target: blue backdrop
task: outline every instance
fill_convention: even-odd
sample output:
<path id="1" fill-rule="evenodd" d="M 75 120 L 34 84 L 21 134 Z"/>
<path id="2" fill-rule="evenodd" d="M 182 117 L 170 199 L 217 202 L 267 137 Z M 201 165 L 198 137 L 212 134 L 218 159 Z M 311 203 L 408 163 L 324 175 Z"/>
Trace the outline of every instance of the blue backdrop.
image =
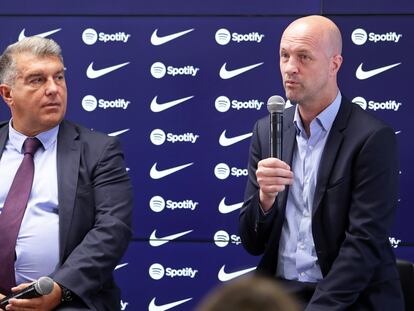
<path id="1" fill-rule="evenodd" d="M 176 310 L 191 310 L 212 287 L 252 270 L 260 258 L 247 255 L 241 246 L 238 231 L 238 211 L 243 199 L 249 142 L 254 121 L 267 114 L 266 106 L 267 98 L 275 94 L 284 95 L 279 72 L 278 45 L 283 29 L 299 15 L 325 14 L 334 20 L 342 31 L 344 46 L 344 63 L 339 76 L 342 94 L 390 124 L 398 135 L 401 164 L 400 198 L 395 225 L 390 236 L 397 257 L 414 260 L 410 182 L 414 175 L 410 160 L 414 157 L 409 137 L 414 132 L 411 115 L 409 79 L 413 64 L 411 47 L 414 35 L 414 4 L 409 0 L 379 1 L 322 1 L 298 0 L 286 2 L 265 0 L 257 1 L 191 1 L 185 0 L 56 2 L 44 1 L 17 1 L 2 5 L 0 16 L 0 50 L 24 36 L 39 34 L 55 39 L 63 47 L 69 96 L 67 118 L 110 135 L 118 135 L 122 143 L 135 194 L 134 221 L 134 237 L 126 254 L 114 273 L 122 290 L 121 309 L 156 311 L 156 306 Z M 9 119 L 9 111 L 4 104 L 0 108 L 1 119 Z M 385 67 L 383 73 L 370 77 L 364 72 Z M 234 70 L 242 68 L 243 73 L 235 75 Z M 161 237 L 171 241 L 163 243 Z"/>

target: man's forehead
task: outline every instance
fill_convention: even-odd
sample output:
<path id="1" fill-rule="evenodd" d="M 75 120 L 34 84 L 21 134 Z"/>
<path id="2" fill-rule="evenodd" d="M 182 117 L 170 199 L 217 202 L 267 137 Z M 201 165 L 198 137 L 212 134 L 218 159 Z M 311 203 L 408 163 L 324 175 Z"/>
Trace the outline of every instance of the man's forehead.
<path id="1" fill-rule="evenodd" d="M 283 36 L 280 45 L 280 50 L 302 51 L 312 51 L 319 48 L 320 44 L 319 40 L 315 38 L 311 37 L 303 37 L 295 36 L 296 37 L 288 36 L 284 37 Z"/>
<path id="2" fill-rule="evenodd" d="M 22 72 L 35 71 L 60 70 L 63 70 L 63 64 L 61 60 L 58 56 L 53 55 L 39 56 L 28 53 L 23 53 L 21 54 L 17 54 L 14 59 L 16 63 L 17 70 Z"/>

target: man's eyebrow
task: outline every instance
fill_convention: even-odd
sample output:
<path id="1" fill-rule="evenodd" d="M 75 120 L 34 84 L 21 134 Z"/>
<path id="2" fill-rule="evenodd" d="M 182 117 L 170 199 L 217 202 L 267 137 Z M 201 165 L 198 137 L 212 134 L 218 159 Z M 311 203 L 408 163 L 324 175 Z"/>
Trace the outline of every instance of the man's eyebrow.
<path id="1" fill-rule="evenodd" d="M 25 78 L 25 79 L 29 79 L 35 77 L 43 76 L 44 74 L 41 72 L 35 72 L 28 74 Z"/>

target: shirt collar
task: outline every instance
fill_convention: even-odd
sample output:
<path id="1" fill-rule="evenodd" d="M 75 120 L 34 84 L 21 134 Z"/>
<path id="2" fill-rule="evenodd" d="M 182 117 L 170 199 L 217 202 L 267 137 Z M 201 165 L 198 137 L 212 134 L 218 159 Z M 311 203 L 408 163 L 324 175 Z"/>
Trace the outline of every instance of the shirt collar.
<path id="1" fill-rule="evenodd" d="M 52 146 L 52 144 L 56 142 L 59 129 L 59 124 L 51 129 L 44 132 L 42 132 L 35 136 L 35 137 L 39 139 L 42 144 L 43 148 L 46 150 Z M 12 123 L 12 119 L 10 119 L 9 124 L 9 140 L 10 142 L 15 148 L 17 150 L 21 153 L 22 152 L 23 144 L 25 140 L 28 136 L 25 135 L 19 132 L 13 128 Z"/>
<path id="2" fill-rule="evenodd" d="M 332 103 L 325 108 L 319 115 L 317 115 L 315 119 L 320 126 L 326 131 L 329 132 L 332 126 L 340 107 L 342 96 L 340 91 L 338 91 L 337 95 Z M 296 128 L 297 133 L 300 134 L 304 129 L 301 118 L 299 114 L 298 106 L 296 104 L 294 117 L 293 122 Z"/>

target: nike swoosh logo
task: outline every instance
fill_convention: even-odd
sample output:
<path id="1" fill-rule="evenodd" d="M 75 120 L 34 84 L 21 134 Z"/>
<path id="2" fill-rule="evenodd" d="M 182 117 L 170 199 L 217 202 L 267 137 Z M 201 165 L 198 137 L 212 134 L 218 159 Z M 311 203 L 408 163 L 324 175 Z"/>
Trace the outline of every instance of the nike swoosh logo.
<path id="1" fill-rule="evenodd" d="M 222 146 L 226 147 L 234 144 L 239 142 L 252 136 L 252 133 L 245 134 L 237 136 L 230 138 L 226 137 L 226 130 L 224 130 L 220 136 L 219 140 L 219 144 Z"/>
<path id="2" fill-rule="evenodd" d="M 219 212 L 223 214 L 227 214 L 232 212 L 241 208 L 243 204 L 243 202 L 230 205 L 228 205 L 225 203 L 225 199 L 227 198 L 224 197 L 219 204 Z"/>
<path id="3" fill-rule="evenodd" d="M 117 136 L 126 132 L 130 130 L 131 129 L 126 129 L 118 131 L 117 131 L 107 134 L 109 136 Z"/>
<path id="4" fill-rule="evenodd" d="M 150 171 L 150 177 L 154 179 L 159 179 L 167 176 L 183 169 L 194 164 L 194 162 L 193 162 L 191 163 L 190 163 L 167 169 L 163 170 L 159 170 L 156 168 L 157 164 L 155 162 Z"/>
<path id="5" fill-rule="evenodd" d="M 182 232 L 167 236 L 161 237 L 160 238 L 156 237 L 156 230 L 154 230 L 151 235 L 150 237 L 149 244 L 154 247 L 157 247 L 165 244 L 171 241 L 187 234 L 193 231 L 194 230 L 190 230 Z"/>
<path id="6" fill-rule="evenodd" d="M 230 273 L 227 273 L 224 271 L 225 265 L 223 265 L 218 274 L 218 279 L 223 282 L 225 282 L 233 279 L 247 273 L 256 269 L 256 267 L 249 268 L 242 270 Z"/>
<path id="7" fill-rule="evenodd" d="M 364 80 L 372 77 L 388 70 L 397 66 L 401 64 L 401 62 L 399 63 L 397 63 L 390 65 L 374 69 L 366 71 L 365 72 L 362 68 L 363 64 L 362 62 L 357 69 L 356 73 L 356 77 L 360 80 Z"/>
<path id="8" fill-rule="evenodd" d="M 114 270 L 117 270 L 122 268 L 128 265 L 128 263 L 122 263 L 124 264 L 117 265 Z"/>
<path id="9" fill-rule="evenodd" d="M 168 109 L 172 107 L 182 103 L 194 97 L 195 96 L 191 96 L 179 99 L 172 101 L 166 102 L 161 104 L 157 103 L 157 96 L 155 96 L 151 102 L 150 107 L 151 111 L 156 112 L 160 112 Z"/>
<path id="10" fill-rule="evenodd" d="M 158 30 L 159 29 L 155 29 L 151 36 L 151 43 L 156 46 L 161 45 L 173 40 L 186 34 L 193 31 L 195 29 L 190 29 L 183 31 L 179 32 L 164 36 L 158 36 L 157 32 Z"/>
<path id="11" fill-rule="evenodd" d="M 219 74 L 222 79 L 229 79 L 239 75 L 255 68 L 263 64 L 263 62 L 259 63 L 236 69 L 232 70 L 227 70 L 226 67 L 227 63 L 224 63 L 221 68 Z"/>
<path id="12" fill-rule="evenodd" d="M 240 276 L 256 269 L 256 267 L 249 268 L 235 272 L 227 273 L 224 271 L 224 267 L 227 265 L 223 265 L 220 270 L 218 274 L 218 279 L 223 282 L 226 282 L 236 278 Z"/>
<path id="13" fill-rule="evenodd" d="M 33 35 L 30 36 L 35 36 L 42 37 L 44 38 L 57 32 L 61 30 L 61 28 L 57 28 L 59 29 L 56 29 L 49 31 Z M 23 29 L 20 33 L 18 39 L 18 41 L 20 41 L 28 36 L 25 35 L 25 29 Z"/>
<path id="14" fill-rule="evenodd" d="M 401 131 L 395 131 L 396 136 L 397 135 L 401 133 L 403 131 L 399 130 Z"/>
<path id="15" fill-rule="evenodd" d="M 125 66 L 129 64 L 131 62 L 128 62 L 120 64 L 105 68 L 97 70 L 93 69 L 93 63 L 95 62 L 92 62 L 88 67 L 86 73 L 87 77 L 91 79 L 99 78 L 100 77 L 105 75 L 109 73 Z"/>
<path id="16" fill-rule="evenodd" d="M 156 297 L 154 297 L 150 303 L 148 307 L 148 311 L 165 311 L 175 307 L 189 301 L 193 299 L 194 298 L 189 298 L 162 305 L 156 305 L 155 303 Z"/>

